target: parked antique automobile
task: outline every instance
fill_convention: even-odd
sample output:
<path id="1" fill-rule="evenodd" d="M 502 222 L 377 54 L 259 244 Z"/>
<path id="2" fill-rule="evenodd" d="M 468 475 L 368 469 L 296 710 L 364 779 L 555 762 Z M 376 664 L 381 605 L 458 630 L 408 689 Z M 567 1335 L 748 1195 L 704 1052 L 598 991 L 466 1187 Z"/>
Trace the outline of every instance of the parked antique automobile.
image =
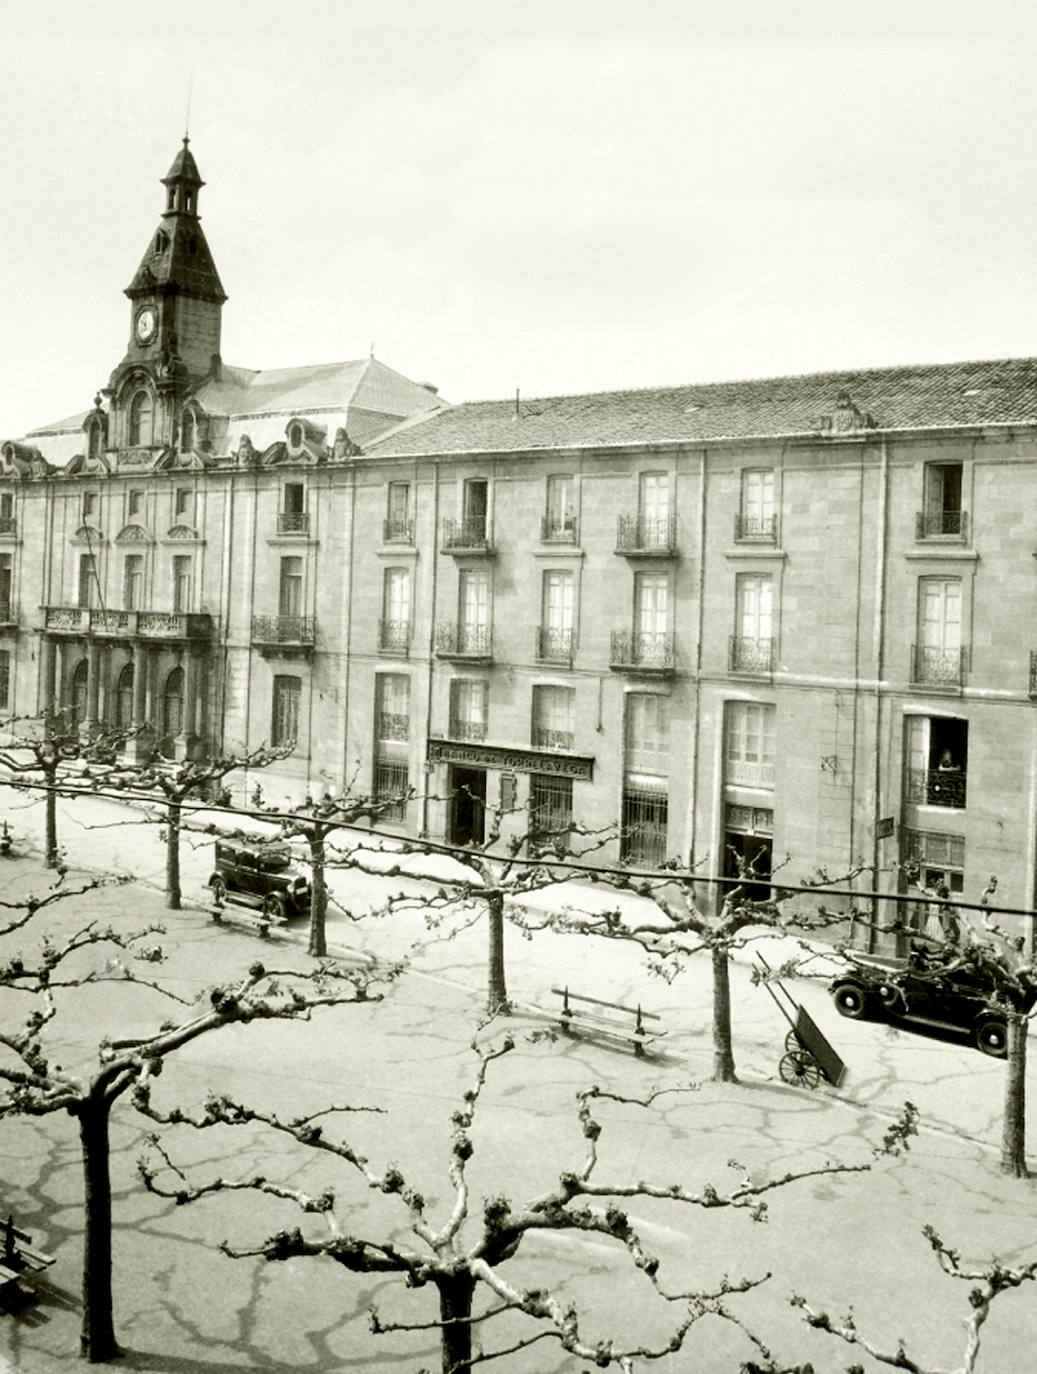
<path id="1" fill-rule="evenodd" d="M 977 1049 L 988 1055 L 1003 1058 L 1007 1055 L 1008 1029 L 1005 1013 L 996 1005 L 994 983 L 978 964 L 963 963 L 955 951 L 930 950 L 920 942 L 914 942 L 907 959 L 885 959 L 860 953 L 849 955 L 851 967 L 833 979 L 828 987 L 839 1014 L 852 1019 L 874 1018 L 887 1020 L 909 1030 L 930 1028 L 967 1035 Z M 1029 1010 L 1037 999 L 1037 989 L 1030 991 L 1024 1010 Z"/>
<path id="2" fill-rule="evenodd" d="M 217 843 L 215 854 L 215 870 L 208 880 L 215 904 L 219 906 L 228 901 L 259 909 L 272 920 L 282 921 L 309 915 L 311 890 L 309 881 L 296 864 L 289 848 L 282 844 L 258 842 L 250 844 L 236 843 Z"/>

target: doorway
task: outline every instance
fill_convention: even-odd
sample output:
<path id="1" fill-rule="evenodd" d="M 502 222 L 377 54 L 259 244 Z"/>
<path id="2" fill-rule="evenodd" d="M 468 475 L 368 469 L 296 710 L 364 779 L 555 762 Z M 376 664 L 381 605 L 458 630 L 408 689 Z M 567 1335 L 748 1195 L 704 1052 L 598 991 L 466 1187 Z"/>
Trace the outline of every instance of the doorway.
<path id="1" fill-rule="evenodd" d="M 762 879 L 769 879 L 772 871 L 772 811 L 729 804 L 726 808 L 726 823 L 724 837 L 724 854 L 723 877 L 736 879 L 742 873 Z M 770 883 L 754 882 L 747 879 L 743 884 L 746 897 L 751 901 L 768 901 L 771 894 Z"/>
<path id="2" fill-rule="evenodd" d="M 450 842 L 459 845 L 473 844 L 480 845 L 484 839 L 484 818 L 486 795 L 486 770 L 453 766 L 449 769 L 450 813 Z"/>

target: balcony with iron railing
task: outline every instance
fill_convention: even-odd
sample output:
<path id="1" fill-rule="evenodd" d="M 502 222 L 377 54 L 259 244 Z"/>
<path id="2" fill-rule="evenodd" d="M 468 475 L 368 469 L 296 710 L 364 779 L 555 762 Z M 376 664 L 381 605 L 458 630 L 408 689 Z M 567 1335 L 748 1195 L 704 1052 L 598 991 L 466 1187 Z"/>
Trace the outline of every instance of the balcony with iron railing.
<path id="1" fill-rule="evenodd" d="M 729 672 L 755 675 L 770 675 L 774 669 L 775 645 L 773 638 L 767 637 L 737 636 L 731 636 L 729 647 Z"/>
<path id="2" fill-rule="evenodd" d="M 406 620 L 380 620 L 378 626 L 378 648 L 380 653 L 401 656 L 408 656 L 412 628 L 410 619 Z"/>
<path id="3" fill-rule="evenodd" d="M 964 542 L 968 535 L 968 512 L 960 509 L 935 509 L 916 512 L 916 539 L 920 541 L 935 539 L 951 540 Z"/>
<path id="4" fill-rule="evenodd" d="M 578 541 L 578 529 L 576 515 L 564 513 L 549 514 L 543 516 L 541 520 L 541 543 L 575 545 Z"/>
<path id="5" fill-rule="evenodd" d="M 535 649 L 536 658 L 539 662 L 561 664 L 571 664 L 575 646 L 573 629 L 567 628 L 541 627 L 536 630 Z"/>
<path id="6" fill-rule="evenodd" d="M 611 632 L 610 668 L 615 671 L 629 671 L 642 673 L 671 674 L 676 670 L 676 647 L 674 635 L 660 632 L 634 632 L 622 630 Z"/>
<path id="7" fill-rule="evenodd" d="M 252 642 L 261 649 L 268 648 L 311 652 L 315 644 L 315 617 L 287 615 L 256 615 L 252 617 Z"/>
<path id="8" fill-rule="evenodd" d="M 91 636 L 101 638 L 142 638 L 152 640 L 178 640 L 207 638 L 212 632 L 212 618 L 208 613 L 146 610 L 116 610 L 82 607 L 50 606 L 44 608 L 44 627 L 45 632 L 74 636 Z"/>
<path id="9" fill-rule="evenodd" d="M 532 743 L 534 748 L 559 752 L 572 752 L 574 745 L 574 735 L 572 730 L 563 730 L 534 724 L 531 734 Z"/>
<path id="10" fill-rule="evenodd" d="M 383 528 L 382 533 L 383 543 L 390 544 L 413 545 L 414 541 L 414 521 L 397 515 L 383 519 Z"/>
<path id="11" fill-rule="evenodd" d="M 17 535 L 17 520 L 15 516 L 11 515 L 0 515 L 0 537 L 4 536 L 11 537 Z"/>
<path id="12" fill-rule="evenodd" d="M 964 770 L 958 768 L 936 769 L 908 769 L 905 800 L 910 804 L 935 806 L 956 809 L 966 808 L 967 776 Z"/>
<path id="13" fill-rule="evenodd" d="M 772 790 L 774 786 L 775 768 L 773 758 L 746 759 L 742 758 L 737 759 L 727 758 L 725 765 L 725 782 L 733 786 L 762 790 Z"/>
<path id="14" fill-rule="evenodd" d="M 0 628 L 9 630 L 17 625 L 17 610 L 9 598 L 0 599 Z"/>
<path id="15" fill-rule="evenodd" d="M 309 531 L 309 513 L 301 511 L 280 511 L 277 516 L 277 534 L 282 535 L 307 535 Z"/>
<path id="16" fill-rule="evenodd" d="M 734 538 L 736 542 L 749 542 L 775 544 L 777 537 L 777 518 L 775 514 L 767 515 L 750 515 L 739 511 L 734 518 Z"/>
<path id="17" fill-rule="evenodd" d="M 677 529 L 675 516 L 651 517 L 640 515 L 619 515 L 617 525 L 616 554 L 624 556 L 649 557 L 675 557 L 677 553 Z"/>
<path id="18" fill-rule="evenodd" d="M 486 719 L 464 719 L 451 715 L 448 726 L 450 738 L 454 740 L 474 742 L 484 741 L 487 731 Z"/>
<path id="19" fill-rule="evenodd" d="M 442 550 L 452 554 L 473 554 L 490 555 L 495 552 L 491 530 L 488 519 L 484 517 L 467 517 L 460 519 L 444 518 L 442 525 Z"/>
<path id="20" fill-rule="evenodd" d="M 435 648 L 438 658 L 487 662 L 492 659 L 492 629 L 485 625 L 475 625 L 462 622 L 437 623 L 435 634 Z"/>
<path id="21" fill-rule="evenodd" d="M 938 648 L 914 645 L 912 649 L 911 664 L 911 681 L 913 685 L 942 689 L 955 689 L 963 686 L 969 667 L 969 652 L 967 648 Z"/>

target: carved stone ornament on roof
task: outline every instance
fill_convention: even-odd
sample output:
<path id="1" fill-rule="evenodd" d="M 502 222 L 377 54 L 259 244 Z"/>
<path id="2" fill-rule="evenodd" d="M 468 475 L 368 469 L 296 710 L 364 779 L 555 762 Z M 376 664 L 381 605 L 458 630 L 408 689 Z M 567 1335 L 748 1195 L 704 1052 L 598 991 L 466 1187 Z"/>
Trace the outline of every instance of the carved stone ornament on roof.
<path id="1" fill-rule="evenodd" d="M 245 434 L 241 436 L 235 456 L 237 461 L 241 466 L 253 467 L 258 464 L 260 456 L 254 447 L 249 435 Z"/>
<path id="2" fill-rule="evenodd" d="M 146 528 L 138 523 L 126 524 L 116 537 L 114 541 L 118 544 L 143 543 L 153 543 L 153 538 Z"/>
<path id="3" fill-rule="evenodd" d="M 145 448 L 124 449 L 118 453 L 118 468 L 123 469 L 142 469 L 157 466 L 161 455 L 157 459 L 153 450 Z"/>
<path id="4" fill-rule="evenodd" d="M 345 428 L 339 427 L 335 434 L 332 456 L 334 460 L 341 460 L 360 455 L 362 451 L 350 438 Z"/>
<path id="5" fill-rule="evenodd" d="M 877 423 L 873 416 L 859 409 L 847 391 L 841 391 L 837 396 L 835 408 L 831 414 L 822 418 L 819 425 L 820 432 L 830 434 L 844 434 L 877 428 Z"/>

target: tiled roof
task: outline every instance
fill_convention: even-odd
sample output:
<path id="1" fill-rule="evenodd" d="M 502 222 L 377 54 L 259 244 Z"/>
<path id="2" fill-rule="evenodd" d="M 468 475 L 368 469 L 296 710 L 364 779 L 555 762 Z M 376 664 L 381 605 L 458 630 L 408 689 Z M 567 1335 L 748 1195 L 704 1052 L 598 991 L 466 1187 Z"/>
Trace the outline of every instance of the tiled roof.
<path id="1" fill-rule="evenodd" d="M 368 450 L 373 456 L 498 452 L 560 447 L 589 447 L 662 442 L 696 442 L 757 437 L 781 437 L 872 428 L 893 430 L 1037 423 L 1037 358 L 858 370 L 710 384 L 521 399 L 517 408 L 514 399 L 465 403 L 445 410 L 424 422 L 401 425 Z"/>

